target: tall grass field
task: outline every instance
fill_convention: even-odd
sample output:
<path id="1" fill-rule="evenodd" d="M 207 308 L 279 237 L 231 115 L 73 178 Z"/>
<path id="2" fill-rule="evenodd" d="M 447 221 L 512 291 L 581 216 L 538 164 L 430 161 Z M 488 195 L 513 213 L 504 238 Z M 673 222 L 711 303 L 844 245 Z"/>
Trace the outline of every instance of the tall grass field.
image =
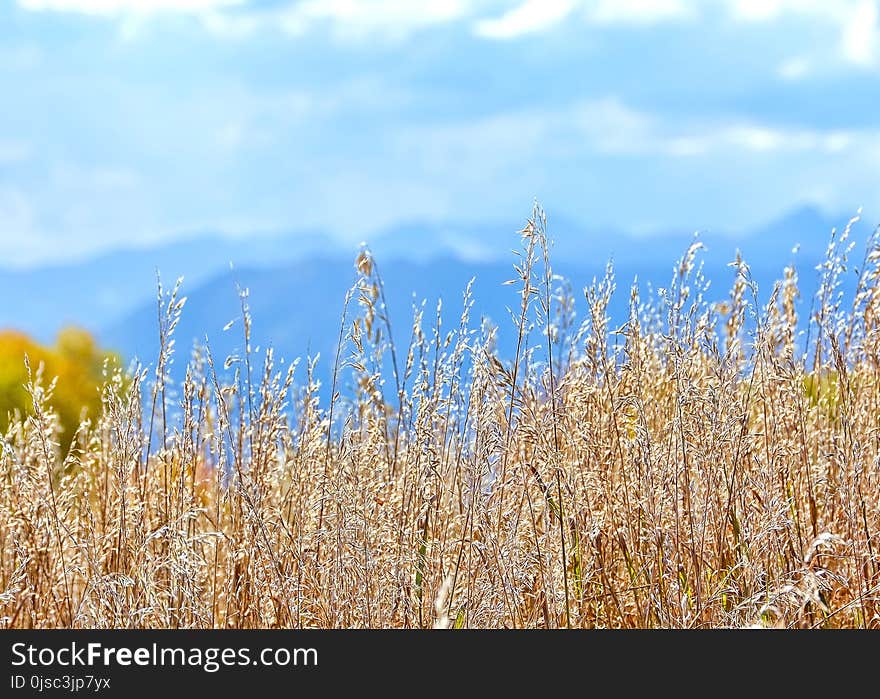
<path id="1" fill-rule="evenodd" d="M 337 356 L 287 362 L 252 347 L 247 291 L 242 291 L 241 356 L 214 357 L 208 343 L 194 349 L 174 345 L 174 330 L 186 306 L 177 288 L 158 291 L 160 354 L 146 367 L 106 368 L 100 414 L 87 414 L 75 435 L 63 435 L 53 401 L 54 377 L 29 362 L 31 410 L 15 416 L 0 443 L 0 628 L 730 628 L 753 627 L 823 628 L 880 626 L 880 239 L 875 233 L 864 252 L 852 249 L 848 229 L 835 233 L 817 274 L 821 281 L 814 299 L 799 299 L 798 270 L 788 267 L 773 289 L 756 289 L 746 259 L 732 261 L 730 293 L 711 295 L 700 271 L 698 242 L 670 265 L 670 285 L 657 291 L 617 285 L 612 269 L 580 292 L 553 275 L 545 216 L 538 206 L 521 232 L 510 284 L 510 317 L 495 320 L 517 339 L 512 357 L 496 353 L 497 327 L 472 317 L 468 288 L 462 317 L 445 318 L 442 309 L 415 305 L 411 327 L 390 327 L 379 264 L 365 249 L 356 260 L 356 280 L 340 308 Z M 629 295 L 629 317 L 610 320 L 607 308 L 612 294 Z M 329 387 L 313 378 L 317 360 L 333 367 Z M 186 381 L 171 381 L 171 363 L 187 363 Z"/>

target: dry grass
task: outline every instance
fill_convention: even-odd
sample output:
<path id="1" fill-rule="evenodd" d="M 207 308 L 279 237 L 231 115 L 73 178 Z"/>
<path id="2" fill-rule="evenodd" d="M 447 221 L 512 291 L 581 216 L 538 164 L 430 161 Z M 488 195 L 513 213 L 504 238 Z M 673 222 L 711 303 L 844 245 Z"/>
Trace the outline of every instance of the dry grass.
<path id="1" fill-rule="evenodd" d="M 723 308 L 705 302 L 696 245 L 681 259 L 669 288 L 647 303 L 632 289 L 629 322 L 611 329 L 606 310 L 615 285 L 611 273 L 585 290 L 585 322 L 573 324 L 573 299 L 549 268 L 543 213 L 538 208 L 522 233 L 511 315 L 517 353 L 503 361 L 494 354 L 494 328 L 472 328 L 467 312 L 450 332 L 441 327 L 440 309 L 427 323 L 417 308 L 405 353 L 392 346 L 380 274 L 368 252 L 359 256 L 357 283 L 346 298 L 329 402 L 322 404 L 311 361 L 279 369 L 269 353 L 230 358 L 216 369 L 208 347 L 194 353 L 184 384 L 172 388 L 166 375 L 173 356 L 172 332 L 183 307 L 176 290 L 158 297 L 163 348 L 155 371 L 107 376 L 101 418 L 82 426 L 69 453 L 62 454 L 50 383 L 34 369 L 32 415 L 14 422 L 0 444 L 0 616 L 5 627 L 647 627 L 877 627 L 880 623 L 880 252 L 876 235 L 869 243 L 855 297 L 844 303 L 840 279 L 850 272 L 848 230 L 833 238 L 810 319 L 797 320 L 797 275 L 790 268 L 762 306 L 744 262 L 737 261 L 735 286 Z M 246 292 L 242 294 L 244 333 L 250 337 Z M 355 391 L 342 390 L 353 375 Z"/>

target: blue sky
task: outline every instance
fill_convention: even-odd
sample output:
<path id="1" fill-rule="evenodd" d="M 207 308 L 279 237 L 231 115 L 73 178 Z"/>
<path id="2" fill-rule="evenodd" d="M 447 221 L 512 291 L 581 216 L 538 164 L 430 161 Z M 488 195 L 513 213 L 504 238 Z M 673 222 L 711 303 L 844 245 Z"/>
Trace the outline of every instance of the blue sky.
<path id="1" fill-rule="evenodd" d="M 593 0 L 460 1 L 352 0 L 0 0 L 0 253 L 7 264 L 39 263 L 131 244 L 147 244 L 208 230 L 237 236 L 270 231 L 325 230 L 345 241 L 362 239 L 387 226 L 410 221 L 522 221 L 536 195 L 551 213 L 589 225 L 645 231 L 673 228 L 745 229 L 806 203 L 848 214 L 863 205 L 870 216 L 880 192 L 880 3 L 873 0 Z"/>

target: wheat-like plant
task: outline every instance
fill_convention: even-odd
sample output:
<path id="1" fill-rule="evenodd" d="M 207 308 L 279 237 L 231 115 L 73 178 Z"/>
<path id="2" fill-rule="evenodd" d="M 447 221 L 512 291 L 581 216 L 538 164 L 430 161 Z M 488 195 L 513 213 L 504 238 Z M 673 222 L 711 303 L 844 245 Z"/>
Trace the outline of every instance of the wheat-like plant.
<path id="1" fill-rule="evenodd" d="M 315 380 L 316 357 L 282 366 L 270 352 L 253 352 L 247 292 L 241 289 L 244 355 L 215 359 L 207 342 L 192 351 L 184 381 L 175 387 L 170 376 L 175 328 L 185 305 L 177 287 L 158 296 L 160 353 L 153 369 L 107 370 L 102 412 L 83 424 L 64 453 L 49 377 L 31 367 L 31 413 L 12 421 L 0 443 L 0 625 L 9 628 L 491 627 L 877 627 L 880 620 L 880 238 L 870 238 L 850 304 L 840 282 L 851 270 L 850 226 L 832 240 L 810 314 L 798 317 L 798 272 L 791 266 L 763 303 L 744 259 L 736 258 L 729 300 L 711 304 L 695 243 L 676 265 L 669 287 L 648 296 L 633 285 L 628 318 L 616 328 L 607 312 L 617 284 L 611 267 L 583 291 L 584 322 L 575 324 L 572 287 L 552 274 L 546 217 L 538 205 L 521 234 L 510 325 L 473 322 L 470 285 L 457 324 L 446 331 L 441 307 L 415 306 L 407 346 L 395 346 L 379 265 L 366 249 L 356 259 L 356 281 L 345 297 L 329 388 Z M 497 355 L 498 332 L 515 333 L 514 355 Z"/>

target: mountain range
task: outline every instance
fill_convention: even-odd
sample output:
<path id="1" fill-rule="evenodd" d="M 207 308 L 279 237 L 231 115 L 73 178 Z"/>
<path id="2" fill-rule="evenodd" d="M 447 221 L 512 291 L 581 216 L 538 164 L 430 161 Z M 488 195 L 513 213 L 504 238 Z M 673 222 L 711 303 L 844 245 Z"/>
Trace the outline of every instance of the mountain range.
<path id="1" fill-rule="evenodd" d="M 354 280 L 357 248 L 315 231 L 281 235 L 228 238 L 208 233 L 153 248 L 117 250 L 86 261 L 27 269 L 0 269 L 0 295 L 15 301 L 0 307 L 0 327 L 17 327 L 46 343 L 64 324 L 76 324 L 92 331 L 103 345 L 115 349 L 125 357 L 151 363 L 157 348 L 156 274 L 160 273 L 166 289 L 181 275 L 188 302 L 177 331 L 177 348 L 208 338 L 217 357 L 241 350 L 240 325 L 224 333 L 223 328 L 242 314 L 236 287 L 247 288 L 254 325 L 253 345 L 276 347 L 276 354 L 288 358 L 319 353 L 326 359 L 334 354 L 344 294 Z M 396 343 L 407 344 L 413 304 L 425 299 L 428 319 L 439 298 L 443 299 L 445 328 L 457 324 L 464 287 L 474 277 L 474 317 L 487 317 L 499 324 L 499 352 L 510 351 L 514 333 L 507 308 L 519 304 L 515 288 L 503 284 L 514 276 L 512 250 L 520 246 L 515 222 L 403 224 L 375 236 L 370 246 L 382 272 Z M 589 229 L 572 221 L 549 219 L 554 272 L 568 278 L 580 299 L 580 313 L 585 311 L 581 289 L 603 273 L 608 260 L 613 259 L 618 290 L 610 309 L 612 317 L 626 313 L 629 286 L 637 277 L 643 289 L 668 286 L 675 263 L 694 239 L 692 230 L 638 236 L 621 230 Z M 755 230 L 742 232 L 704 231 L 699 236 L 705 247 L 700 256 L 715 299 L 725 298 L 735 275 L 729 263 L 741 248 L 759 288 L 768 292 L 787 264 L 796 261 L 805 298 L 813 292 L 816 276 L 814 268 L 824 255 L 831 229 L 844 227 L 848 220 L 807 206 Z M 862 242 L 870 228 L 864 219 L 854 227 L 854 237 Z"/>

